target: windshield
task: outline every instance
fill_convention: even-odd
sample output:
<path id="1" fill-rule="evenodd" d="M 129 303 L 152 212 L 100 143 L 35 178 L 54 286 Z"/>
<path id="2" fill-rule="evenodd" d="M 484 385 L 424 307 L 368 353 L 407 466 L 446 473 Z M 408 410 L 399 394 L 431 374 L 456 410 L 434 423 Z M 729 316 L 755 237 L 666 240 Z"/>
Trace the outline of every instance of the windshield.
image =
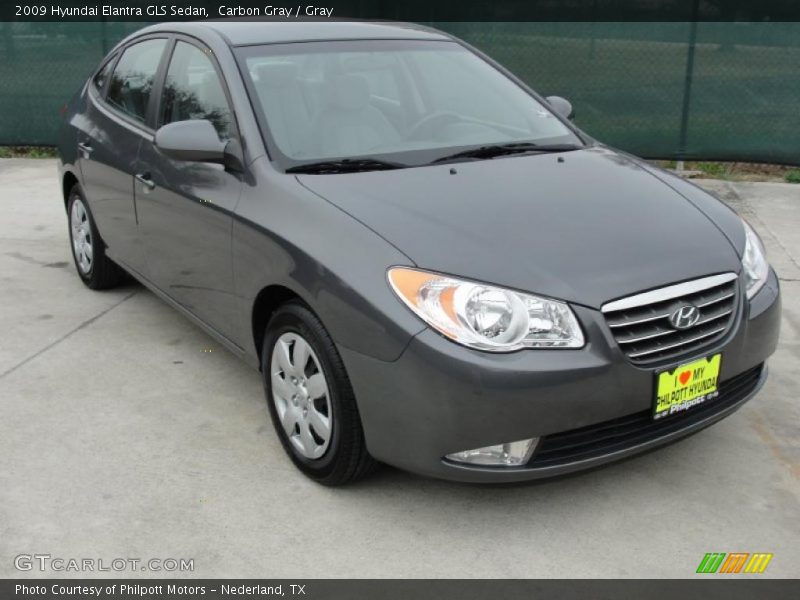
<path id="1" fill-rule="evenodd" d="M 238 48 L 238 55 L 262 129 L 289 167 L 312 162 L 370 157 L 406 164 L 426 164 L 462 149 L 489 145 L 527 142 L 539 145 L 581 144 L 581 140 L 536 99 L 484 60 L 457 43 L 386 40 L 342 41 L 253 46 Z"/>

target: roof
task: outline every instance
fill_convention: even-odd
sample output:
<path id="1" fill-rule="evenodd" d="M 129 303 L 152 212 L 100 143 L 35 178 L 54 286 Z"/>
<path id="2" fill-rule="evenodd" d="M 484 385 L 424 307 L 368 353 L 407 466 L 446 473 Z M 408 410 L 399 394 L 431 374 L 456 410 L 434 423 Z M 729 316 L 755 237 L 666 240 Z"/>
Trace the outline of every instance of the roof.
<path id="1" fill-rule="evenodd" d="M 327 21 L 266 21 L 250 20 L 228 21 L 204 21 L 203 25 L 214 30 L 226 38 L 231 45 L 237 46 L 254 44 L 356 39 L 404 39 L 427 40 L 445 40 L 450 39 L 447 35 L 432 29 L 409 23 L 342 21 L 331 20 Z"/>

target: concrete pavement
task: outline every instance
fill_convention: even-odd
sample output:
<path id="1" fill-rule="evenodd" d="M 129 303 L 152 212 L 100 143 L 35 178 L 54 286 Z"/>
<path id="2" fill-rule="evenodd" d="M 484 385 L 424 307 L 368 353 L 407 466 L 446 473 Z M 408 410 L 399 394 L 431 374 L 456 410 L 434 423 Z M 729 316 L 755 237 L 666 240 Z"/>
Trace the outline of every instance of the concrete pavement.
<path id="1" fill-rule="evenodd" d="M 194 559 L 194 571 L 170 575 L 202 577 L 691 577 L 705 552 L 774 552 L 765 577 L 800 577 L 800 407 L 800 185 L 704 182 L 744 215 L 763 236 L 784 290 L 782 344 L 770 363 L 771 376 L 763 391 L 734 416 L 678 444 L 607 468 L 559 480 L 511 487 L 477 487 L 429 480 L 387 468 L 358 486 L 331 490 L 310 482 L 290 465 L 272 431 L 258 375 L 136 283 L 110 292 L 90 292 L 78 279 L 69 253 L 66 222 L 53 160 L 0 160 L 0 279 L 0 577 L 42 576 L 38 571 L 20 572 L 14 566 L 15 555 L 40 553 L 62 558 Z M 49 571 L 46 576 L 81 575 Z M 149 570 L 140 576 L 164 576 Z"/>

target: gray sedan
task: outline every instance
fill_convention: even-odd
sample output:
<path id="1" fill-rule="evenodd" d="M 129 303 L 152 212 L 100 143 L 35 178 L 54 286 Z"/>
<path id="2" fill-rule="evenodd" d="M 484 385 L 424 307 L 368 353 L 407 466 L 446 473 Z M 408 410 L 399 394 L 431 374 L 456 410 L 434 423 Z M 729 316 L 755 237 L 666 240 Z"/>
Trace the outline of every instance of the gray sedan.
<path id="1" fill-rule="evenodd" d="M 65 109 L 60 145 L 61 183 L 77 273 L 91 289 L 110 288 L 130 274 L 261 372 L 274 428 L 291 460 L 306 475 L 329 486 L 355 481 L 382 462 L 422 474 L 461 481 L 498 482 L 533 479 L 589 468 L 672 442 L 728 416 L 754 395 L 768 376 L 764 362 L 776 348 L 780 318 L 779 284 L 756 233 L 728 207 L 690 183 L 592 139 L 572 124 L 570 102 L 558 97 L 542 98 L 492 60 L 462 42 L 435 30 L 406 24 L 208 22 L 158 25 L 143 29 L 114 48 Z"/>

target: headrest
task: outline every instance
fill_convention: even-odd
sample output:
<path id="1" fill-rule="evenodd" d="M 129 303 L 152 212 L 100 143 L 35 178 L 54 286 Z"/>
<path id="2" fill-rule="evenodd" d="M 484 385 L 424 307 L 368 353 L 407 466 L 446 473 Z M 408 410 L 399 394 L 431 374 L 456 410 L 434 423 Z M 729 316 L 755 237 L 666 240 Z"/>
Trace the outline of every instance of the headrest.
<path id="1" fill-rule="evenodd" d="M 329 82 L 330 101 L 335 107 L 346 110 L 352 110 L 361 108 L 368 104 L 370 97 L 369 87 L 365 76 L 357 74 L 341 74 L 333 77 Z"/>
<path id="2" fill-rule="evenodd" d="M 257 77 L 259 86 L 281 87 L 297 81 L 298 68 L 296 63 L 286 62 L 273 62 L 259 65 L 254 69 L 254 73 Z"/>

